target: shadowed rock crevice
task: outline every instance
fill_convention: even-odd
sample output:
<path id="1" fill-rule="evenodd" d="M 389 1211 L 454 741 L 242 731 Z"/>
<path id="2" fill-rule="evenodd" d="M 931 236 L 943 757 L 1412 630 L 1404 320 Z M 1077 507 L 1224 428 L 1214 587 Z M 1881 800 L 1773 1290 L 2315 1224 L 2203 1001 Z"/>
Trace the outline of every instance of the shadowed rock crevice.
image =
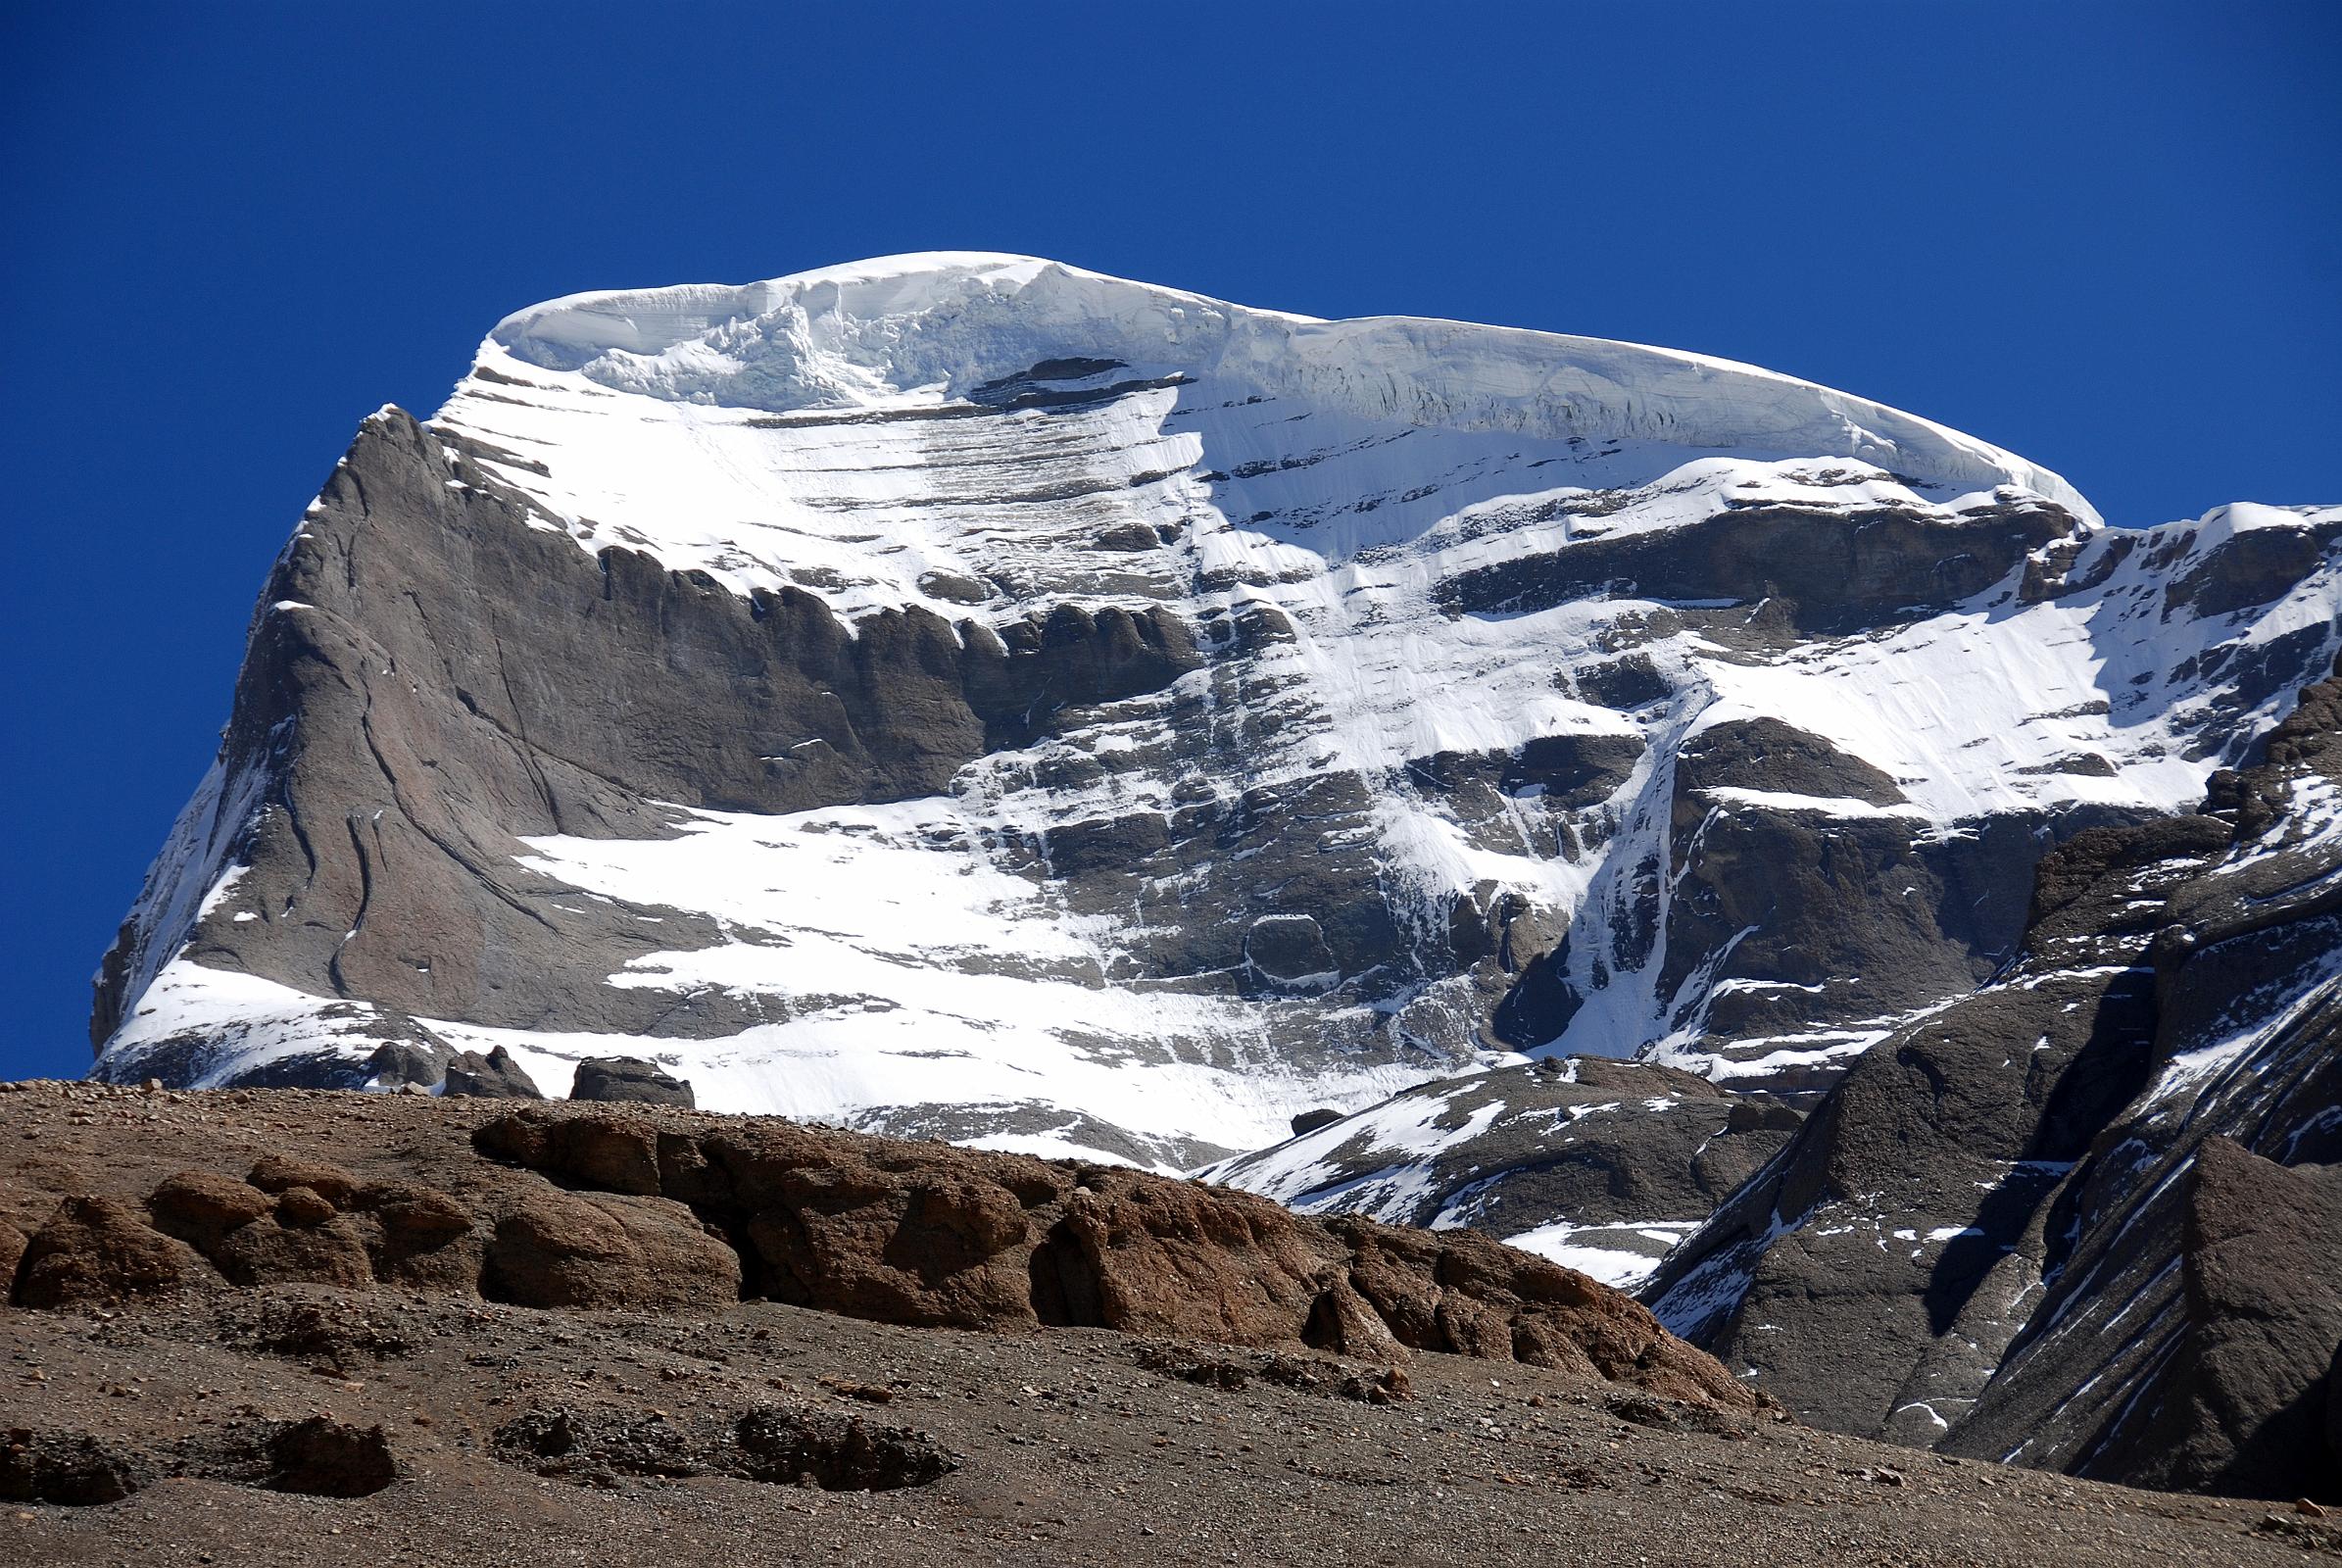
<path id="1" fill-rule="evenodd" d="M 348 1425 L 321 1416 L 296 1421 L 245 1423 L 152 1448 L 101 1440 L 84 1433 L 19 1428 L 0 1433 L 0 1500 L 91 1506 L 122 1500 L 165 1477 L 190 1477 L 298 1495 L 340 1498 L 368 1496 L 396 1483 L 401 1471 L 382 1428 Z"/>
<path id="2" fill-rule="evenodd" d="M 832 1492 L 875 1492 L 929 1485 L 958 1467 L 958 1461 L 926 1434 L 907 1427 L 880 1425 L 833 1412 L 762 1405 L 730 1417 L 696 1410 L 678 1418 L 573 1406 L 533 1408 L 496 1431 L 491 1449 L 500 1461 L 543 1475 L 600 1487 L 615 1486 L 618 1478 L 677 1478 L 717 1475 L 772 1484 L 809 1486 Z"/>

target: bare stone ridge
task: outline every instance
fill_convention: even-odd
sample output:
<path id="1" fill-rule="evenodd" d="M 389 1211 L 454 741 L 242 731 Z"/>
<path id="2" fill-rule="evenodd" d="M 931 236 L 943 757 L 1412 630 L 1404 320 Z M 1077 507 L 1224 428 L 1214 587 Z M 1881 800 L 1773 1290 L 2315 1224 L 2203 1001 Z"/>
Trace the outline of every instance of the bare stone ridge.
<path id="1" fill-rule="evenodd" d="M 2274 1497 L 2342 1498 L 2342 1457 L 2325 1421 L 2341 1320 L 2342 1010 L 2333 997 L 2333 955 L 2342 945 L 2342 845 L 2326 804 L 2342 774 L 2342 677 L 2309 687 L 2253 767 L 2215 775 L 2203 813 L 2080 832 L 2041 860 L 2023 950 L 1994 982 L 1892 1034 L 1854 1063 L 1787 1144 L 1665 1262 L 1641 1294 L 1672 1328 L 1756 1377 L 1802 1418 L 1845 1431 L 2149 1485 Z"/>

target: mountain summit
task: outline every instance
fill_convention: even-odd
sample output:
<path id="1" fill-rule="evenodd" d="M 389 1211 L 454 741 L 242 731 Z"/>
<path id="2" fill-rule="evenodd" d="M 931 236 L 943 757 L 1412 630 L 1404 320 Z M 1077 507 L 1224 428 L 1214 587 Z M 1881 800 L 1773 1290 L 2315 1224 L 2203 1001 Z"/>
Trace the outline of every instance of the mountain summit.
<path id="1" fill-rule="evenodd" d="M 649 1057 L 706 1105 L 1178 1169 L 1279 1143 L 1296 1112 L 1348 1110 L 1516 1052 L 1630 1057 L 1808 1102 L 1873 1042 L 1988 979 L 2018 949 L 2037 860 L 2073 835 L 2190 809 L 2334 662 L 2341 513 L 2240 505 L 2154 529 L 2113 529 L 2056 473 L 1909 414 L 1746 366 L 1655 348 L 1419 318 L 1314 321 L 1012 256 L 900 257 L 756 283 L 576 295 L 508 317 L 434 418 L 372 415 L 297 527 L 262 594 L 224 740 L 97 976 L 96 1076 L 189 1085 L 437 1085 L 465 1052 L 559 1093 L 588 1059 Z M 1443 1121 L 1435 1100 L 1413 1137 L 1450 1143 L 1494 1106 Z"/>

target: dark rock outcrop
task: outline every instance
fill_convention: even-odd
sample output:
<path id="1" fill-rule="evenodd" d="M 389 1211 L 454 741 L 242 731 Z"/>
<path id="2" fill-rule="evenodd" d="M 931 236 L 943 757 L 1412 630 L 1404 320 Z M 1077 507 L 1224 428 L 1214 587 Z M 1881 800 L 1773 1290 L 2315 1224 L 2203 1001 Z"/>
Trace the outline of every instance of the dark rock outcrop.
<path id="1" fill-rule="evenodd" d="M 459 1053 L 447 1065 L 441 1089 L 442 1096 L 537 1100 L 544 1098 L 538 1087 L 506 1048 L 499 1046 L 484 1055 L 475 1052 Z"/>
<path id="2" fill-rule="evenodd" d="M 582 1059 L 576 1067 L 569 1098 L 577 1101 L 679 1105 L 690 1109 L 696 1102 L 690 1084 L 671 1075 L 651 1062 L 626 1056 Z"/>
<path id="3" fill-rule="evenodd" d="M 632 1419 L 614 1412 L 566 1407 L 534 1408 L 503 1426 L 494 1435 L 493 1449 L 499 1460 L 543 1475 L 608 1487 L 616 1476 L 685 1477 L 710 1474 L 837 1492 L 875 1492 L 931 1484 L 958 1467 L 956 1459 L 924 1432 L 836 1413 L 767 1404 L 717 1420 Z"/>
<path id="4" fill-rule="evenodd" d="M 1750 507 L 1683 527 L 1608 539 L 1597 536 L 1523 560 L 1466 571 L 1441 586 L 1447 601 L 1459 612 L 1537 611 L 1571 600 L 1621 591 L 1652 600 L 1773 604 L 1801 635 L 1839 635 L 1921 615 L 1986 590 L 2028 554 L 2072 534 L 2074 518 L 2051 504 L 2035 502 L 1953 526 L 1917 514 L 1882 509 L 1854 514 L 1767 505 Z"/>
<path id="5" fill-rule="evenodd" d="M 1354 1113 L 1296 1130 L 1291 1141 L 1204 1168 L 1203 1177 L 1314 1210 L 1330 1206 L 1388 1222 L 1420 1226 L 1467 1224 L 1501 1237 L 1560 1226 L 1574 1260 L 1613 1281 L 1636 1279 L 1786 1144 L 1802 1117 L 1785 1103 L 1740 1097 L 1694 1075 L 1655 1064 L 1578 1056 L 1432 1082 Z"/>
<path id="6" fill-rule="evenodd" d="M 1782 1153 L 1668 1260 L 1644 1294 L 1670 1325 L 1758 1378 L 1803 1417 L 1837 1428 L 2134 1482 L 2279 1496 L 2332 1492 L 2338 1473 L 2318 1435 L 2336 1336 L 2342 1336 L 2342 1250 L 2331 1170 L 2342 1151 L 2342 1005 L 2333 999 L 2333 955 L 2342 949 L 2342 844 L 2325 804 L 2342 775 L 2342 679 L 2308 689 L 2255 768 L 2216 776 L 2204 814 L 2082 832 L 2041 861 L 2023 952 L 1988 987 L 1897 1032 L 1858 1059 Z"/>
<path id="7" fill-rule="evenodd" d="M 141 1457 L 105 1445 L 87 1434 L 19 1427 L 0 1431 L 0 1500 L 72 1506 L 90 1506 L 117 1501 L 139 1491 L 149 1481 L 151 1466 Z"/>

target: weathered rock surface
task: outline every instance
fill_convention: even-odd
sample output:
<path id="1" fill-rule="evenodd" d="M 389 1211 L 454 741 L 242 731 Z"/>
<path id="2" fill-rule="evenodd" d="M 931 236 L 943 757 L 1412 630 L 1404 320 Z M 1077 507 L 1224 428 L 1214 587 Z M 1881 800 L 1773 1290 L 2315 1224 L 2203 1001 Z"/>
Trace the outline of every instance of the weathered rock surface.
<path id="1" fill-rule="evenodd" d="M 629 1102 L 693 1106 L 695 1099 L 692 1087 L 650 1062 L 635 1058 L 608 1057 L 582 1060 L 576 1068 L 569 1098 L 576 1101 Z"/>
<path id="2" fill-rule="evenodd" d="M 28 1246 L 11 1298 L 24 1307 L 57 1307 L 171 1293 L 300 1289 L 294 1319 L 234 1332 L 336 1363 L 356 1347 L 380 1348 L 370 1333 L 345 1334 L 315 1307 L 317 1290 L 362 1291 L 384 1285 L 548 1310 L 714 1311 L 753 1297 L 888 1324 L 1002 1332 L 1091 1328 L 1270 1348 L 1305 1347 L 1388 1364 L 1420 1349 L 1549 1367 L 1744 1413 L 1760 1401 L 1707 1356 L 1670 1338 L 1642 1306 L 1583 1275 L 1466 1231 L 1418 1234 L 1352 1217 L 1318 1222 L 1247 1194 L 1135 1171 L 882 1139 L 766 1119 L 706 1117 L 668 1107 L 553 1104 L 507 1111 L 492 1102 L 349 1098 L 370 1117 L 446 1119 L 437 1157 L 377 1148 L 358 1169 L 306 1150 L 274 1149 L 234 1179 L 215 1166 L 141 1175 L 136 1161 L 69 1178 L 91 1187 L 145 1186 L 144 1207 L 104 1190 L 68 1196 Z"/>
<path id="3" fill-rule="evenodd" d="M 1412 1234 L 1352 1217 L 1317 1223 L 1251 1196 L 1135 1172 L 873 1140 L 758 1120 L 683 1132 L 629 1114 L 551 1107 L 510 1113 L 481 1126 L 479 1148 L 574 1188 L 599 1188 L 628 1197 L 568 1199 L 568 1203 L 665 1203 L 746 1243 L 730 1290 L 880 1321 L 967 1329 L 1087 1327 L 1254 1346 L 1304 1344 L 1369 1358 L 1425 1348 L 1562 1368 L 1738 1409 L 1753 1397 L 1703 1357 L 1686 1357 L 1627 1298 L 1576 1273 L 1465 1231 Z M 525 1245 L 592 1279 L 631 1279 L 628 1269 L 606 1265 L 601 1237 L 571 1214 L 569 1234 L 538 1221 Z"/>
<path id="4" fill-rule="evenodd" d="M 2342 1234 L 2334 1231 L 2333 1167 L 2342 1160 L 2342 1011 L 2333 1000 L 2342 942 L 2342 837 L 2332 804 L 2342 771 L 2342 679 L 2307 689 L 2256 767 L 2217 776 L 2203 814 L 2079 834 L 2041 862 L 2024 952 L 1995 982 L 1893 1035 L 1856 1061 L 1785 1151 L 1667 1261 L 1643 1293 L 1667 1323 L 1757 1379 L 1805 1418 L 1840 1429 L 2148 1484 L 2278 1496 L 2335 1496 L 2342 1463 L 2320 1430 L 2342 1306 Z"/>
<path id="5" fill-rule="evenodd" d="M 441 1087 L 442 1096 L 532 1100 L 544 1098 L 538 1087 L 506 1047 L 498 1046 L 485 1054 L 475 1052 L 459 1053 L 447 1065 Z"/>
<path id="6" fill-rule="evenodd" d="M 29 1238 L 17 1266 L 10 1299 L 23 1306 L 57 1308 L 163 1293 L 196 1283 L 206 1271 L 202 1260 L 189 1247 L 149 1227 L 127 1202 L 112 1197 L 74 1196 L 64 1199 L 53 1216 Z"/>
<path id="7" fill-rule="evenodd" d="M 1439 1228 L 1468 1225 L 1619 1286 L 1630 1287 L 1788 1142 L 1801 1113 L 1776 1100 L 1744 1097 L 1676 1068 L 1579 1056 L 1433 1082 L 1351 1115 L 1301 1130 L 1285 1144 L 1207 1167 L 1201 1177 L 1262 1194 L 1306 1212 L 1357 1212 L 1389 1223 Z"/>
<path id="8" fill-rule="evenodd" d="M 497 1221 L 482 1289 L 493 1298 L 534 1307 L 666 1307 L 728 1301 L 740 1298 L 741 1259 L 729 1246 L 710 1236 L 685 1206 L 654 1198 L 599 1195 L 577 1197 L 554 1188 L 530 1191 Z"/>

